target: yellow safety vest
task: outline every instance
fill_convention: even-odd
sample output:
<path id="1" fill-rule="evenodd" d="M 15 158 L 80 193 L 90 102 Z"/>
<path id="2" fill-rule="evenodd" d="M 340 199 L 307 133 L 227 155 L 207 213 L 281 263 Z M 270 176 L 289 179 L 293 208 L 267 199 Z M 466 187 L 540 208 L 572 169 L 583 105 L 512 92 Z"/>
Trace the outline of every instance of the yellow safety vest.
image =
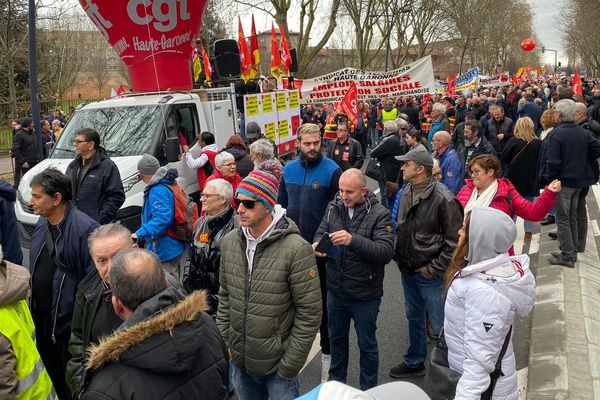
<path id="1" fill-rule="evenodd" d="M 389 120 L 393 120 L 395 121 L 398 117 L 398 112 L 397 108 L 393 107 L 391 111 L 387 111 L 384 109 L 382 109 L 382 121 L 384 122 Z"/>
<path id="2" fill-rule="evenodd" d="M 36 347 L 35 340 L 35 327 L 26 302 L 24 300 L 0 308 L 0 333 L 9 340 L 16 358 L 15 367 L 17 378 L 16 400 L 53 400 L 58 399 L 54 392 L 52 383 Z"/>

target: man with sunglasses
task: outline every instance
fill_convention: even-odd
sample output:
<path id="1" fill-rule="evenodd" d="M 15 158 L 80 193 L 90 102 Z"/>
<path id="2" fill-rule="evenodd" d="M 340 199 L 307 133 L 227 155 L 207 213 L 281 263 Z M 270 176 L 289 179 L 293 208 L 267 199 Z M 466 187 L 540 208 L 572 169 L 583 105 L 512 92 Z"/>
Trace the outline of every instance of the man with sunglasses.
<path id="1" fill-rule="evenodd" d="M 68 166 L 65 174 L 71 178 L 73 198 L 73 204 L 80 210 L 101 224 L 105 224 L 115 220 L 117 211 L 123 204 L 126 197 L 124 191 L 120 174 L 117 165 L 109 158 L 105 149 L 100 146 L 100 136 L 98 132 L 92 129 L 83 129 L 77 133 L 73 143 L 77 156 Z"/>
<path id="2" fill-rule="evenodd" d="M 267 399 L 290 400 L 299 396 L 298 375 L 306 360 L 319 327 L 322 310 L 318 274 L 313 250 L 310 244 L 302 238 L 295 223 L 285 215 L 287 211 L 275 204 L 278 187 L 277 179 L 269 172 L 252 171 L 238 186 L 235 199 L 240 227 L 229 233 L 222 241 L 221 253 L 219 301 L 217 315 L 217 324 L 231 355 L 231 367 L 234 387 L 240 399 Z"/>
<path id="3" fill-rule="evenodd" d="M 287 214 L 297 225 L 302 236 L 307 242 L 311 243 L 322 219 L 329 203 L 334 199 L 338 190 L 338 182 L 342 171 L 335 162 L 321 153 L 321 143 L 320 130 L 318 125 L 308 123 L 301 126 L 298 132 L 297 138 L 300 150 L 300 158 L 285 165 L 283 178 L 279 190 L 278 203 L 287 210 Z M 320 331 L 322 355 L 322 366 L 321 377 L 322 381 L 326 381 L 329 373 L 330 358 L 329 339 L 327 324 L 327 314 L 323 312 L 323 318 Z M 317 265 L 321 282 L 322 298 L 323 304 L 327 304 L 325 259 L 317 259 Z"/>

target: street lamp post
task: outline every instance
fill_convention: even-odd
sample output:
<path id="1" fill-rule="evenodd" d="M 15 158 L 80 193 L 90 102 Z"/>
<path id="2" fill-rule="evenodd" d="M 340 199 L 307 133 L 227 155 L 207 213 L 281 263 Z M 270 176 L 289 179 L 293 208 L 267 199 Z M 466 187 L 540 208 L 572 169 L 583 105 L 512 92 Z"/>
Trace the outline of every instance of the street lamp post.
<path id="1" fill-rule="evenodd" d="M 29 58 L 29 78 L 30 90 L 31 112 L 34 123 L 37 140 L 37 148 L 39 160 L 43 158 L 43 146 L 41 136 L 40 108 L 36 58 L 37 60 L 36 37 L 36 15 L 35 0 L 29 0 L 28 11 L 28 36 Z"/>
<path id="2" fill-rule="evenodd" d="M 459 77 L 462 73 L 462 71 L 465 53 L 468 46 L 469 41 L 478 39 L 478 37 L 475 37 L 467 36 L 466 40 L 465 40 L 461 55 L 459 70 Z"/>
<path id="3" fill-rule="evenodd" d="M 557 50 L 546 48 L 544 45 L 542 48 L 542 53 L 545 53 L 545 51 L 550 51 L 554 52 L 555 58 L 554 68 L 554 72 L 556 72 L 557 66 L 558 65 L 557 60 Z"/>

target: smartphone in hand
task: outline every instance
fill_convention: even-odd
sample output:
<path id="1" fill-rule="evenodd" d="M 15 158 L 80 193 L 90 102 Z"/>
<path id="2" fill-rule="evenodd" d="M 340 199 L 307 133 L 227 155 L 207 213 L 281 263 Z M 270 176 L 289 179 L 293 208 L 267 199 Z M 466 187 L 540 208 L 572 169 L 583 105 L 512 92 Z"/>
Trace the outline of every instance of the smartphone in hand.
<path id="1" fill-rule="evenodd" d="M 326 254 L 333 246 L 333 244 L 329 236 L 329 233 L 324 233 L 316 248 L 315 249 L 316 252 Z"/>

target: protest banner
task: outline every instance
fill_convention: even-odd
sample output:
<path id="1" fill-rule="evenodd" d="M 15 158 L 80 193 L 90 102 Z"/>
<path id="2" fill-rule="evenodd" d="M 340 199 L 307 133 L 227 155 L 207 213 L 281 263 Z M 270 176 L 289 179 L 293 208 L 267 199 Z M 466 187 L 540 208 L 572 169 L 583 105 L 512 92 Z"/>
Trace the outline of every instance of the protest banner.
<path id="1" fill-rule="evenodd" d="M 479 83 L 481 87 L 487 88 L 491 88 L 498 87 L 507 86 L 511 84 L 509 72 L 505 72 L 499 75 L 491 76 L 479 75 Z"/>
<path id="2" fill-rule="evenodd" d="M 300 117 L 299 94 L 297 90 L 282 91 L 245 95 L 244 100 L 245 124 L 252 122 L 256 122 L 260 127 L 265 136 L 275 142 L 278 147 L 279 154 L 286 154 L 295 149 L 295 142 L 298 129 L 300 125 Z"/>
<path id="3" fill-rule="evenodd" d="M 435 93 L 436 88 L 431 56 L 427 56 L 407 65 L 388 72 L 369 72 L 354 68 L 344 68 L 319 77 L 308 79 L 294 79 L 295 88 L 300 90 L 300 104 L 331 102 L 341 102 L 353 81 L 357 86 L 358 101 L 391 96 L 414 95 L 422 95 L 426 93 Z M 287 79 L 283 79 L 281 87 L 287 87 Z"/>
<path id="4" fill-rule="evenodd" d="M 455 93 L 461 93 L 466 94 L 473 90 L 477 89 L 479 82 L 479 69 L 476 67 L 471 69 L 464 74 L 456 78 L 455 85 Z"/>

